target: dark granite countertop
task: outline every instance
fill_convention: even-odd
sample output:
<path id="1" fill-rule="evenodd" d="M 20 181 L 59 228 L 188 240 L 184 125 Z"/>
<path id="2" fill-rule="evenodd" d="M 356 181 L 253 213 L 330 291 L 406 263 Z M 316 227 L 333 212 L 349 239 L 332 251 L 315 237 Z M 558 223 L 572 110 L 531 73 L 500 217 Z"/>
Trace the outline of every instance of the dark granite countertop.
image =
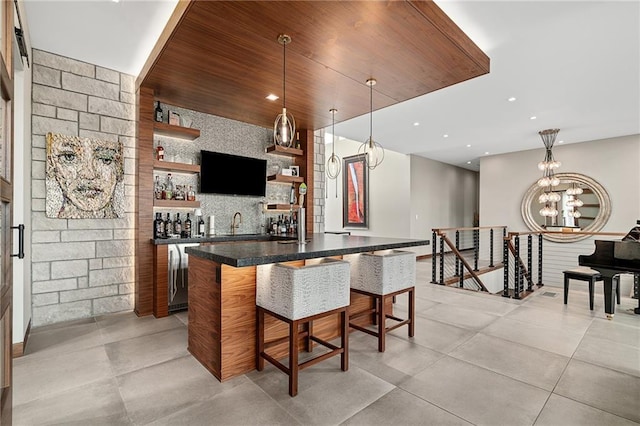
<path id="1" fill-rule="evenodd" d="M 157 245 L 179 244 L 202 243 L 207 243 L 245 241 L 268 241 L 291 240 L 296 240 L 296 235 L 280 235 L 258 234 L 222 234 L 208 237 L 180 238 L 167 238 L 151 239 L 152 244 Z"/>
<path id="2" fill-rule="evenodd" d="M 189 255 L 236 267 L 252 266 L 256 265 L 333 256 L 380 250 L 395 249 L 430 245 L 430 240 L 341 235 L 325 234 L 312 234 L 305 245 L 300 245 L 295 241 L 256 241 L 234 244 L 215 244 L 195 247 L 187 247 L 185 251 Z"/>

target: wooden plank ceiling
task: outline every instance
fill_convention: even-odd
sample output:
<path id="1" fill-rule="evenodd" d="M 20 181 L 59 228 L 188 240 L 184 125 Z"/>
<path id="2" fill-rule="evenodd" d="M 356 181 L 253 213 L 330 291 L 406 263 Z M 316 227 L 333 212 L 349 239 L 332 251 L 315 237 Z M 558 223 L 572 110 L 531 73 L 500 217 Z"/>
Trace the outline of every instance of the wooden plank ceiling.
<path id="1" fill-rule="evenodd" d="M 286 48 L 286 105 L 301 129 L 319 129 L 331 124 L 330 108 L 337 108 L 336 121 L 340 122 L 367 113 L 370 109 L 368 78 L 375 78 L 373 105 L 376 110 L 488 73 L 490 59 L 431 1 L 202 1 L 180 2 L 138 79 L 138 86 L 152 88 L 158 101 L 265 127 L 271 127 L 282 106 L 283 84 L 283 47 L 277 42 L 278 34 L 287 33 L 293 40 Z M 265 99 L 270 92 L 281 97 L 276 102 Z"/>

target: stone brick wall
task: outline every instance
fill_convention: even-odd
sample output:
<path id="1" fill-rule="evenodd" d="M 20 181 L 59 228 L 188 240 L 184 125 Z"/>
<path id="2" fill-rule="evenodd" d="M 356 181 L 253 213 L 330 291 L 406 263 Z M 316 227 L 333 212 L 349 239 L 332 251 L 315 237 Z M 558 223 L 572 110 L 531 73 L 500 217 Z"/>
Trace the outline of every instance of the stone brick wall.
<path id="1" fill-rule="evenodd" d="M 133 309 L 134 269 L 135 118 L 134 77 L 94 65 L 34 49 L 33 54 L 32 119 L 32 211 L 30 228 L 32 245 L 32 323 L 34 327 L 69 320 Z M 53 219 L 45 217 L 45 136 L 48 131 L 75 136 L 95 138 L 122 142 L 124 149 L 125 191 L 125 217 L 116 219 Z"/>

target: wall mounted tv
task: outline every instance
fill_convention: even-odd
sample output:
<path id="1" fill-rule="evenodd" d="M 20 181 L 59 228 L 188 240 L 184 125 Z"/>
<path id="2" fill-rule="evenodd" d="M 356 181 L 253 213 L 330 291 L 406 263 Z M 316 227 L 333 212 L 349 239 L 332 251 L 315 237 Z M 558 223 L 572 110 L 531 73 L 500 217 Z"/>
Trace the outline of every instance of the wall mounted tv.
<path id="1" fill-rule="evenodd" d="M 266 176 L 267 160 L 201 150 L 200 192 L 205 193 L 235 195 L 265 196 L 266 188 Z"/>

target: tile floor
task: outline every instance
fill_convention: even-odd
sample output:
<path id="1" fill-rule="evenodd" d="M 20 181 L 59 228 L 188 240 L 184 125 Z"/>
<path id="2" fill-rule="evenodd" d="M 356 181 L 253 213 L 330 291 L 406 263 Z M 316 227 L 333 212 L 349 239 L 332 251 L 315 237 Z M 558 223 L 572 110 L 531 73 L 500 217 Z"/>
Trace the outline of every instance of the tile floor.
<path id="1" fill-rule="evenodd" d="M 416 337 L 408 339 L 405 326 L 391 333 L 385 354 L 377 353 L 375 338 L 356 331 L 350 335 L 350 371 L 341 373 L 337 356 L 300 373 L 299 396 L 288 397 L 287 377 L 272 365 L 220 384 L 187 352 L 186 312 L 159 319 L 123 313 L 34 329 L 28 343 L 26 355 L 14 361 L 14 425 L 68 424 L 91 425 L 294 425 L 299 424 L 348 425 L 631 425 L 640 423 L 640 316 L 631 313 L 638 301 L 624 297 L 612 322 L 605 319 L 601 294 L 596 297 L 595 311 L 588 310 L 588 295 L 573 284 L 568 306 L 563 305 L 561 289 L 545 287 L 522 302 L 430 284 L 430 261 L 418 262 Z M 402 311 L 406 297 L 398 297 L 398 309 Z"/>

